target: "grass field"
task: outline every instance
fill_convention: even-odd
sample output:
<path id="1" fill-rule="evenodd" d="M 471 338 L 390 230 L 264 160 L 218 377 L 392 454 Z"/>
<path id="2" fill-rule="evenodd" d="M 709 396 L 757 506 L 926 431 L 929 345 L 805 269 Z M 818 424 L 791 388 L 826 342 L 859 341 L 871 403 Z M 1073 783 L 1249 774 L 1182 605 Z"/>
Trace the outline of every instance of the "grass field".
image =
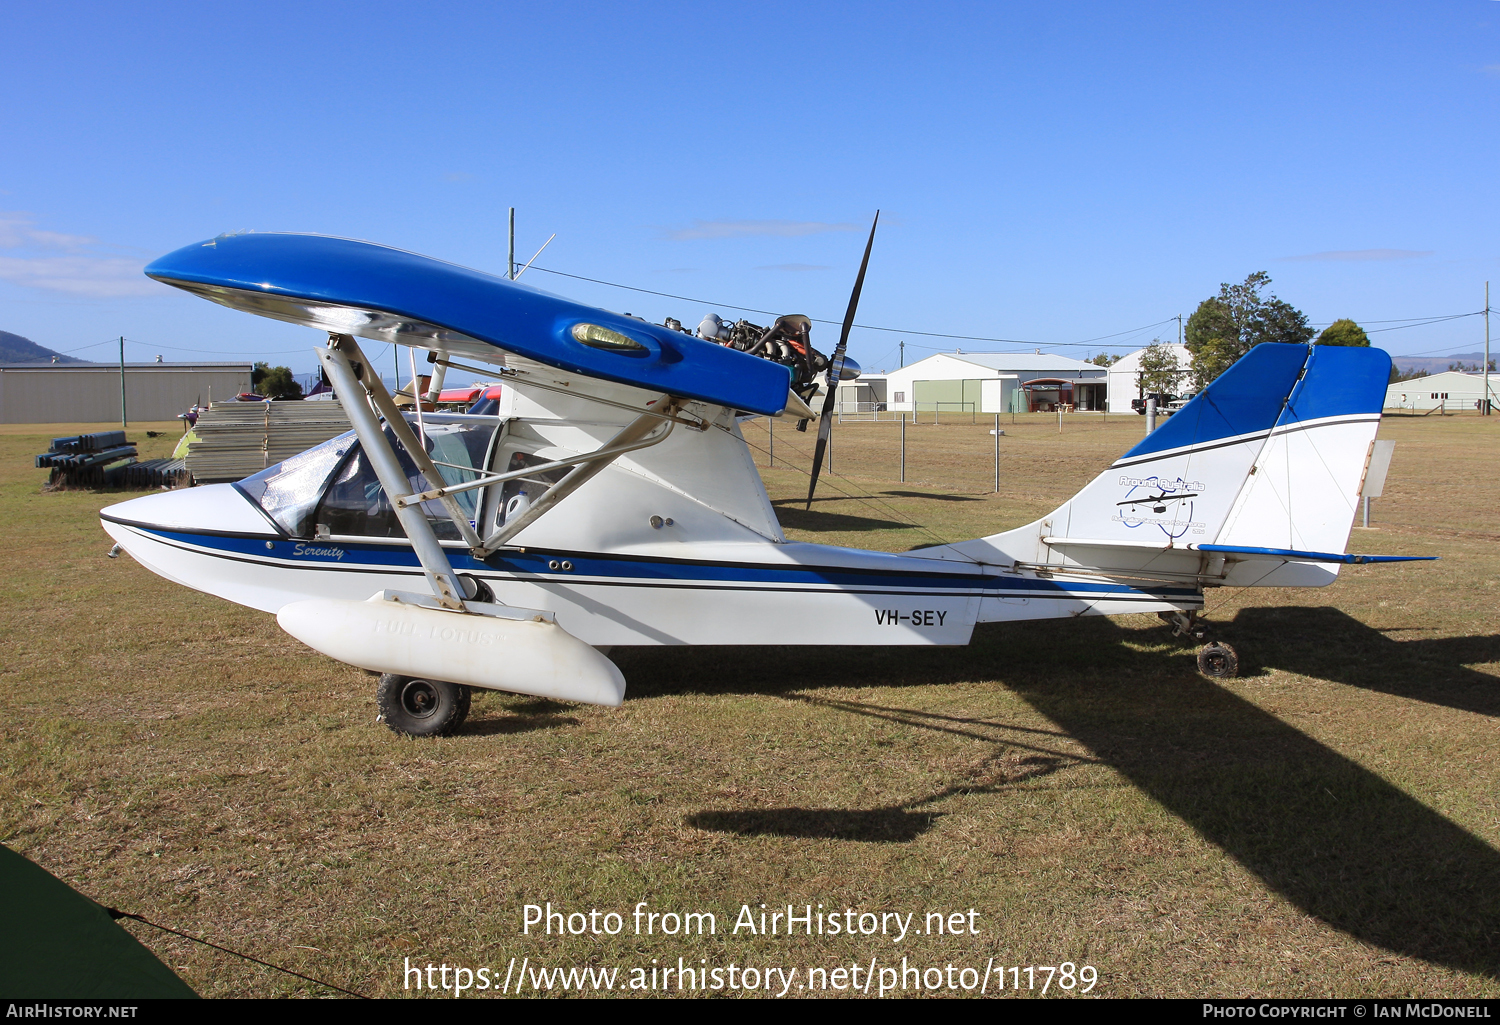
<path id="1" fill-rule="evenodd" d="M 372 677 L 304 649 L 266 615 L 176 586 L 107 551 L 95 513 L 121 494 L 43 491 L 30 457 L 66 425 L 0 429 L 0 577 L 7 622 L 0 728 L 0 840 L 100 901 L 373 997 L 404 994 L 404 960 L 505 971 L 512 958 L 552 966 L 796 968 L 791 995 L 813 967 L 884 966 L 1093 965 L 1101 996 L 1500 996 L 1500 520 L 1500 417 L 1387 418 L 1381 436 L 1398 441 L 1386 493 L 1350 550 L 1441 556 L 1440 562 L 1349 568 L 1331 589 L 1209 593 L 1209 617 L 1241 654 L 1242 678 L 1212 683 L 1154 617 L 982 626 L 967 649 L 617 648 L 612 654 L 630 682 L 625 706 L 612 710 L 481 693 L 463 735 L 437 741 L 400 739 L 375 722 Z M 844 422 L 835 433 L 833 470 L 810 513 L 801 511 L 812 437 L 777 427 L 773 468 L 763 425 L 746 429 L 789 536 L 891 551 L 1018 526 L 1064 500 L 1141 436 L 1142 418 L 1074 416 L 1002 423 L 1000 494 L 993 493 L 993 423 L 908 427 L 907 481 L 899 481 L 897 424 Z M 730 932 L 743 904 L 882 913 L 975 912 L 962 934 L 763 936 Z M 130 929 L 205 996 L 323 994 L 327 991 L 133 923 Z M 620 912 L 620 935 L 522 935 L 523 906 L 549 903 L 565 912 Z M 630 911 L 642 900 L 650 911 L 715 913 L 715 936 L 634 935 Z M 141 455 L 165 455 L 177 431 L 167 425 Z"/>

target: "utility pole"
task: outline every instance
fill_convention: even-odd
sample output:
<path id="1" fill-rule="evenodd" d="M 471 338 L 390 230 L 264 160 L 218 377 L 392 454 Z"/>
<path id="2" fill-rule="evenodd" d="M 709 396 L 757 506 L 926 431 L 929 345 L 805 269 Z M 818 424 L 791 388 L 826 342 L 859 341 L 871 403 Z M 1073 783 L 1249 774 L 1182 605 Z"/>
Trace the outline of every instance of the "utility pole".
<path id="1" fill-rule="evenodd" d="M 1178 344 L 1183 345 L 1183 318 L 1181 314 L 1178 314 L 1175 319 L 1177 320 L 1179 329 L 1178 334 Z"/>
<path id="2" fill-rule="evenodd" d="M 128 428 L 126 397 L 126 387 L 124 345 L 125 340 L 122 335 L 119 339 L 120 388 L 121 410 L 121 424 L 123 429 Z"/>
<path id="3" fill-rule="evenodd" d="M 899 343 L 900 355 L 900 359 L 899 368 L 904 368 L 904 339 Z"/>
<path id="4" fill-rule="evenodd" d="M 1491 414 L 1490 403 L 1489 376 L 1490 358 L 1490 330 L 1489 315 L 1490 311 L 1489 292 L 1489 283 L 1487 280 L 1485 288 L 1486 299 L 1485 318 L 1485 344 L 1483 381 L 1484 381 L 1482 413 L 1487 416 Z"/>
<path id="5" fill-rule="evenodd" d="M 509 234 L 508 267 L 507 276 L 510 280 L 514 280 L 516 275 L 515 250 L 515 207 L 509 207 Z"/>

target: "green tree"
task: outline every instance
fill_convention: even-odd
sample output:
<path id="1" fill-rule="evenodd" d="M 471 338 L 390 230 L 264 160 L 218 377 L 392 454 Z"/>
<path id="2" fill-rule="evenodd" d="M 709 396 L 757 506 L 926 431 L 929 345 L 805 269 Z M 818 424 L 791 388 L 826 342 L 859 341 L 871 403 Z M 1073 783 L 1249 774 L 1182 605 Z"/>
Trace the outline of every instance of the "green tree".
<path id="1" fill-rule="evenodd" d="M 1261 296 L 1261 290 L 1272 282 L 1266 271 L 1252 273 L 1241 285 L 1222 284 L 1219 294 L 1202 302 L 1185 325 L 1185 343 L 1192 356 L 1192 373 L 1198 388 L 1205 387 L 1254 346 L 1266 342 L 1306 344 L 1315 334 L 1304 313 L 1272 295 Z"/>
<path id="2" fill-rule="evenodd" d="M 1177 359 L 1170 347 L 1157 338 L 1141 352 L 1136 376 L 1139 395 L 1143 397 L 1148 394 L 1164 394 L 1173 395 L 1177 393 L 1183 372 L 1178 365 Z"/>
<path id="3" fill-rule="evenodd" d="M 1086 361 L 1101 367 L 1108 367 L 1119 360 L 1120 357 L 1111 355 L 1107 353 L 1099 353 Z"/>
<path id="4" fill-rule="evenodd" d="M 254 386 L 257 393 L 275 399 L 302 399 L 302 390 L 289 368 L 284 366 L 270 367 L 262 363 L 256 365 L 256 371 L 261 373 Z"/>
<path id="5" fill-rule="evenodd" d="M 1328 345 L 1369 347 L 1370 341 L 1365 331 L 1352 319 L 1342 318 L 1334 322 L 1316 337 L 1315 344 Z"/>

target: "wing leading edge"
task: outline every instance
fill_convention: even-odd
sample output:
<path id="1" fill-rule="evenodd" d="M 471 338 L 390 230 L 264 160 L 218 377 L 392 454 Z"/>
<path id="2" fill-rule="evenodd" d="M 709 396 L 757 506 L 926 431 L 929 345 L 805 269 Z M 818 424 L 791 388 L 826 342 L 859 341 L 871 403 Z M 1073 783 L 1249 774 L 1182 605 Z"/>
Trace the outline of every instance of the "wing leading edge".
<path id="1" fill-rule="evenodd" d="M 791 375 L 783 366 L 662 327 L 573 302 L 509 280 L 404 251 L 361 241 L 306 234 L 251 233 L 218 237 L 168 253 L 144 269 L 148 276 L 230 307 L 315 328 L 449 352 L 495 362 L 495 348 L 574 373 L 768 415 L 780 413 L 786 406 Z M 582 342 L 600 333 L 572 329 L 581 324 L 605 328 L 605 335 L 622 335 L 635 345 L 593 345 Z"/>

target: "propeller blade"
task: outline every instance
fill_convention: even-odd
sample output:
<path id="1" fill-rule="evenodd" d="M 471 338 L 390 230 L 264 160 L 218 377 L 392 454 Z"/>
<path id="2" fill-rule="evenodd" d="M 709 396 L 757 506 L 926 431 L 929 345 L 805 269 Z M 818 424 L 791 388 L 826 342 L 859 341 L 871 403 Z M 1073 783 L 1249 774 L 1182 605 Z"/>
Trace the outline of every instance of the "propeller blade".
<path id="1" fill-rule="evenodd" d="M 852 328 L 864 281 L 880 213 L 877 209 L 843 324 L 839 341 L 829 361 L 827 372 L 827 390 L 820 418 L 806 509 L 810 508 L 831 434 L 832 422 L 830 415 L 835 405 L 838 385 L 843 371 L 848 339 Z"/>

